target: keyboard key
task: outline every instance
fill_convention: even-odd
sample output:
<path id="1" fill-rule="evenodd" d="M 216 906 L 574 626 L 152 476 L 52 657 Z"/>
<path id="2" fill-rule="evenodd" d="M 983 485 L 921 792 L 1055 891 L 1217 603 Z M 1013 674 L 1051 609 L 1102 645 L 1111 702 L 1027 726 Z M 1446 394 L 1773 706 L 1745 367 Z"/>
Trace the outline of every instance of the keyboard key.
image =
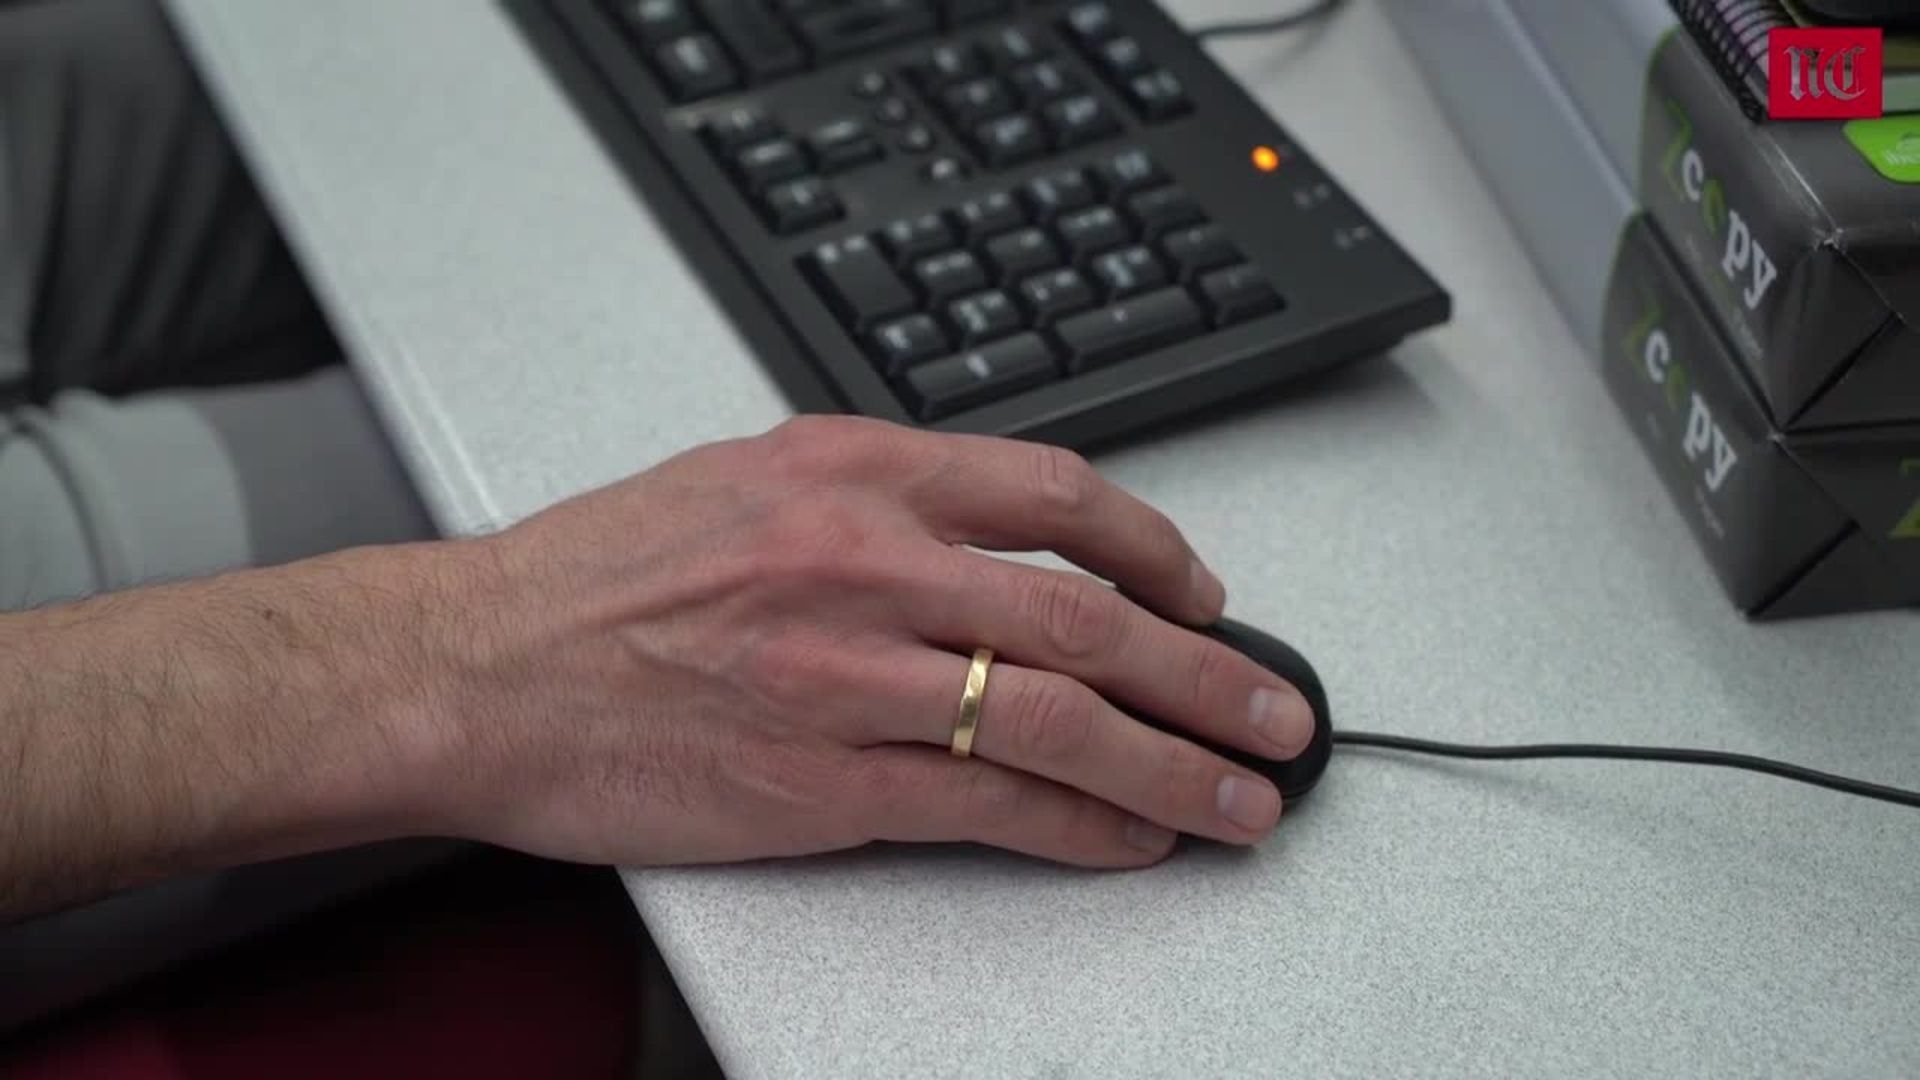
<path id="1" fill-rule="evenodd" d="M 826 124 L 815 130 L 808 138 L 808 147 L 820 170 L 824 172 L 836 172 L 881 157 L 883 152 L 879 144 L 858 121 L 843 119 Z"/>
<path id="2" fill-rule="evenodd" d="M 1154 161 L 1143 150 L 1129 149 L 1116 154 L 1095 166 L 1095 174 L 1102 188 L 1110 198 L 1156 185 L 1166 178 Z"/>
<path id="3" fill-rule="evenodd" d="M 948 156 L 941 156 L 930 161 L 922 170 L 921 174 L 924 179 L 932 183 L 945 184 L 955 183 L 966 178 L 968 174 L 967 166 L 958 159 Z"/>
<path id="4" fill-rule="evenodd" d="M 853 84 L 853 91 L 856 96 L 868 99 L 878 99 L 890 89 L 890 82 L 883 72 L 876 70 L 868 70 L 860 75 Z"/>
<path id="5" fill-rule="evenodd" d="M 758 191 L 774 183 L 804 175 L 807 171 L 806 163 L 797 145 L 789 139 L 778 138 L 752 145 L 738 153 L 735 160 L 735 168 L 742 178 L 753 190 Z"/>
<path id="6" fill-rule="evenodd" d="M 734 88 L 739 82 L 738 74 L 713 37 L 702 32 L 681 37 L 657 49 L 654 55 L 657 66 L 671 93 L 677 100 L 686 101 L 710 96 Z"/>
<path id="7" fill-rule="evenodd" d="M 932 148 L 934 144 L 934 137 L 929 128 L 921 124 L 915 124 L 902 131 L 895 143 L 901 150 L 911 153 L 922 153 Z"/>
<path id="8" fill-rule="evenodd" d="M 813 250 L 809 264 L 830 305 L 845 324 L 857 330 L 865 328 L 881 320 L 908 313 L 915 308 L 914 297 L 872 243 L 863 236 L 855 236 L 833 243 L 823 244 Z"/>
<path id="9" fill-rule="evenodd" d="M 1003 14 L 1012 8 L 1012 0 L 941 0 L 948 26 L 956 26 Z"/>
<path id="10" fill-rule="evenodd" d="M 1053 352 L 1044 340 L 1032 332 L 1025 332 L 985 346 L 915 366 L 908 371 L 902 388 L 921 421 L 931 421 L 1053 381 L 1059 375 Z"/>
<path id="11" fill-rule="evenodd" d="M 1241 256 L 1228 239 L 1223 228 L 1215 222 L 1178 229 L 1168 234 L 1161 241 L 1161 251 L 1173 265 L 1176 278 L 1185 282 L 1208 270 L 1239 261 Z"/>
<path id="12" fill-rule="evenodd" d="M 1093 288 L 1078 270 L 1066 268 L 1047 272 L 1028 278 L 1021 283 L 1018 290 L 1019 299 L 1034 326 L 1046 328 L 1064 316 L 1095 306 L 1096 298 Z"/>
<path id="13" fill-rule="evenodd" d="M 1142 246 L 1132 246 L 1100 256 L 1093 261 L 1091 268 L 1094 277 L 1099 281 L 1108 301 L 1124 299 L 1166 284 L 1168 279 L 1165 269 L 1151 251 Z"/>
<path id="14" fill-rule="evenodd" d="M 1191 105 L 1179 80 L 1169 71 L 1157 70 L 1134 78 L 1127 84 L 1129 96 L 1133 103 L 1148 120 L 1157 121 L 1190 111 Z"/>
<path id="15" fill-rule="evenodd" d="M 985 42 L 985 48 L 990 59 L 995 66 L 1003 70 L 1025 64 L 1039 59 L 1046 55 L 1048 49 L 1023 27 L 1009 26 L 992 33 Z"/>
<path id="16" fill-rule="evenodd" d="M 898 378 L 911 366 L 922 361 L 946 354 L 952 346 L 946 332 L 927 314 L 917 313 L 881 325 L 874 330 L 869 339 L 875 351 L 883 374 L 889 378 Z"/>
<path id="17" fill-rule="evenodd" d="M 1138 41 L 1131 37 L 1123 36 L 1105 41 L 1097 50 L 1097 59 L 1110 78 L 1123 80 L 1147 70 L 1150 65 Z"/>
<path id="18" fill-rule="evenodd" d="M 1075 372 L 1135 356 L 1180 340 L 1205 326 L 1199 309 L 1184 289 L 1169 287 L 1067 319 L 1058 324 L 1054 331 L 1070 355 L 1069 370 Z"/>
<path id="19" fill-rule="evenodd" d="M 1081 94 L 1056 101 L 1046 106 L 1045 113 L 1048 126 L 1059 145 L 1064 148 L 1084 144 L 1116 133 L 1121 129 L 1118 120 L 1098 99 L 1088 94 Z"/>
<path id="20" fill-rule="evenodd" d="M 974 137 L 976 147 L 989 166 L 995 168 L 1003 168 L 1029 160 L 1042 154 L 1047 150 L 1047 143 L 1038 125 L 1030 115 L 1014 114 L 985 122 L 976 131 Z"/>
<path id="21" fill-rule="evenodd" d="M 1071 213 L 1059 219 L 1055 228 L 1066 245 L 1072 261 L 1079 262 L 1106 249 L 1129 243 L 1132 239 L 1131 232 L 1124 220 L 1109 206 L 1099 205 Z"/>
<path id="22" fill-rule="evenodd" d="M 805 58 L 798 43 L 761 0 L 695 0 L 707 24 L 745 71 L 749 80 L 760 81 L 797 70 L 803 66 Z"/>
<path id="23" fill-rule="evenodd" d="M 778 234 L 786 235 L 799 232 L 841 218 L 843 210 L 838 200 L 817 177 L 806 177 L 771 187 L 764 195 L 763 208 L 771 225 Z"/>
<path id="24" fill-rule="evenodd" d="M 1012 282 L 1039 271 L 1057 266 L 1061 261 L 1059 253 L 1052 239 L 1041 228 L 1025 227 L 995 237 L 986 244 L 985 257 L 1001 282 Z"/>
<path id="25" fill-rule="evenodd" d="M 1068 33 L 1086 45 L 1096 44 L 1118 34 L 1118 28 L 1111 10 L 1107 5 L 1097 1 L 1078 4 L 1069 10 L 1063 24 Z"/>
<path id="26" fill-rule="evenodd" d="M 617 13 L 624 25 L 646 46 L 656 46 L 693 32 L 696 26 L 684 0 L 623 0 L 617 6 Z"/>
<path id="27" fill-rule="evenodd" d="M 1044 60 L 1015 68 L 1010 77 L 1021 98 L 1027 105 L 1036 107 L 1080 91 L 1084 83 L 1053 60 Z"/>
<path id="28" fill-rule="evenodd" d="M 1242 264 L 1210 273 L 1200 279 L 1200 289 L 1213 315 L 1215 326 L 1224 326 L 1280 309 L 1285 305 L 1262 274 L 1251 264 Z"/>
<path id="29" fill-rule="evenodd" d="M 954 211 L 964 242 L 970 246 L 977 246 L 989 237 L 1027 224 L 1024 208 L 1013 196 L 1005 192 L 995 192 L 963 203 Z"/>
<path id="30" fill-rule="evenodd" d="M 1018 331 L 1023 328 L 1020 314 L 1006 294 L 998 290 L 989 290 L 964 297 L 948 306 L 948 320 L 960 331 L 963 347 L 973 347 Z"/>
<path id="31" fill-rule="evenodd" d="M 1182 188 L 1162 187 L 1134 195 L 1127 200 L 1128 213 L 1145 239 L 1154 240 L 1170 229 L 1200 221 L 1204 216 L 1197 203 Z"/>
<path id="32" fill-rule="evenodd" d="M 937 214 L 925 214 L 910 218 L 897 220 L 888 224 L 880 232 L 880 242 L 896 265 L 903 268 L 929 255 L 947 250 L 955 245 L 955 237 L 945 218 Z"/>
<path id="33" fill-rule="evenodd" d="M 721 152 L 736 151 L 740 148 L 772 138 L 778 133 L 773 119 L 765 109 L 757 106 L 738 106 L 727 110 L 708 122 L 704 131 L 710 143 Z"/>
<path id="34" fill-rule="evenodd" d="M 985 70 L 982 58 L 973 46 L 949 42 L 936 47 L 914 64 L 912 69 L 917 80 L 931 93 L 951 84 L 981 75 Z"/>
<path id="35" fill-rule="evenodd" d="M 932 33 L 938 27 L 934 9 L 922 0 L 855 0 L 818 10 L 801 18 L 798 27 L 801 36 L 820 62 L 877 48 L 884 45 Z"/>
<path id="36" fill-rule="evenodd" d="M 1037 177 L 1026 184 L 1023 193 L 1035 220 L 1043 224 L 1049 223 L 1060 214 L 1089 205 L 1094 201 L 1094 191 L 1083 174 L 1073 169 Z"/>
<path id="37" fill-rule="evenodd" d="M 911 276 L 931 305 L 937 305 L 955 297 L 983 289 L 989 284 L 987 274 L 970 251 L 960 250 L 924 258 L 915 264 Z"/>
<path id="38" fill-rule="evenodd" d="M 1004 83 L 997 78 L 987 77 L 972 80 L 950 88 L 942 94 L 941 101 L 945 112 L 951 122 L 962 131 L 970 131 L 982 122 L 1014 111 L 1014 102 Z"/>

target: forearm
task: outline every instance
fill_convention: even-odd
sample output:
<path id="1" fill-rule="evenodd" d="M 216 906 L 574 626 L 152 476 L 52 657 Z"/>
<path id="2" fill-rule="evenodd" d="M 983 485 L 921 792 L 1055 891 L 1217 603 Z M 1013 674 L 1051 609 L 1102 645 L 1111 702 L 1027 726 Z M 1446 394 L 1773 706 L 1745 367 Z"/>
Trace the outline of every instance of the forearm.
<path id="1" fill-rule="evenodd" d="M 453 544 L 358 550 L 284 567 L 110 595 L 71 605 L 0 617 L 0 922 L 177 874 L 432 831 L 436 782 L 448 770 L 448 735 L 434 717 L 453 637 L 441 630 L 476 563 Z"/>

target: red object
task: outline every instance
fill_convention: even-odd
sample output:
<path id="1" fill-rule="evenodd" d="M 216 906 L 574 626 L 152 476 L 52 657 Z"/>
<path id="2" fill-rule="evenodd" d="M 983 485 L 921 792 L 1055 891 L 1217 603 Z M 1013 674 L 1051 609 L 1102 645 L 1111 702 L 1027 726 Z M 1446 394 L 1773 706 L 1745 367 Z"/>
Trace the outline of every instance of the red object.
<path id="1" fill-rule="evenodd" d="M 1776 28 L 1769 32 L 1768 51 L 1769 116 L 1776 119 L 1847 119 L 1881 117 L 1883 110 L 1883 40 L 1881 28 L 1801 28 Z"/>
<path id="2" fill-rule="evenodd" d="M 66 1021 L 0 1053 L 0 1076 L 10 1080 L 310 1080 L 366 1080 L 445 1076 L 489 1080 L 538 1076 L 621 1079 L 632 1076 L 639 964 L 633 917 L 610 874 L 597 884 L 576 873 L 557 878 L 514 870 L 503 876 L 464 873 L 350 906 Z"/>

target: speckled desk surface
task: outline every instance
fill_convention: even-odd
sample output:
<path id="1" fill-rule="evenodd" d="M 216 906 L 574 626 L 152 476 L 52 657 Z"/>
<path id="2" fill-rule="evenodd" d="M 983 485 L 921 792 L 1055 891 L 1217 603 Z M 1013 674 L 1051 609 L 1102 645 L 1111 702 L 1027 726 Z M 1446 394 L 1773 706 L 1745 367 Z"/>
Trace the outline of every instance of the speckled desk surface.
<path id="1" fill-rule="evenodd" d="M 799 863 L 628 874 L 630 889 L 728 1072 L 739 1077 L 1807 1076 L 1910 1077 L 1920 1073 L 1920 815 L 1762 777 L 1625 763 L 1449 764 L 1351 752 L 1260 851 L 1193 850 L 1150 872 L 1095 877 L 976 852 L 885 850 Z M 1629 740 L 1739 749 L 1908 786 L 1920 785 L 1920 626 L 1910 613 L 1758 627 L 1737 618 L 1418 79 L 1374 0 L 1351 7 L 1321 33 L 1221 45 L 1219 55 L 1456 294 L 1454 322 L 1296 396 L 1097 459 L 1107 473 L 1174 515 L 1227 577 L 1234 613 L 1293 640 L 1321 669 L 1341 725 L 1473 740 Z M 418 478 L 449 531 L 485 531 L 701 441 L 770 427 L 787 409 L 498 12 L 476 0 L 174 0 Z M 1192 0 L 1174 9 L 1191 23 L 1254 10 L 1246 0 Z"/>

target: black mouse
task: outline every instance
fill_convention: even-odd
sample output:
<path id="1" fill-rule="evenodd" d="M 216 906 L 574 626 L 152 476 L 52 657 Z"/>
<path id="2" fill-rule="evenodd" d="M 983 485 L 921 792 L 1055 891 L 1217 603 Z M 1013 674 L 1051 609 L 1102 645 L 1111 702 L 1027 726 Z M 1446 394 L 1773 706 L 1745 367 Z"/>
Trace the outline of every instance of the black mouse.
<path id="1" fill-rule="evenodd" d="M 1207 741 L 1181 729 L 1172 728 L 1148 718 L 1148 723 L 1194 742 L 1272 781 L 1289 803 L 1310 792 L 1324 772 L 1332 755 L 1332 722 L 1326 692 L 1315 670 L 1298 651 L 1267 633 L 1225 617 L 1209 627 L 1199 628 L 1198 632 L 1232 648 L 1285 679 L 1306 698 L 1317 721 L 1309 746 L 1291 761 L 1277 761 Z"/>

